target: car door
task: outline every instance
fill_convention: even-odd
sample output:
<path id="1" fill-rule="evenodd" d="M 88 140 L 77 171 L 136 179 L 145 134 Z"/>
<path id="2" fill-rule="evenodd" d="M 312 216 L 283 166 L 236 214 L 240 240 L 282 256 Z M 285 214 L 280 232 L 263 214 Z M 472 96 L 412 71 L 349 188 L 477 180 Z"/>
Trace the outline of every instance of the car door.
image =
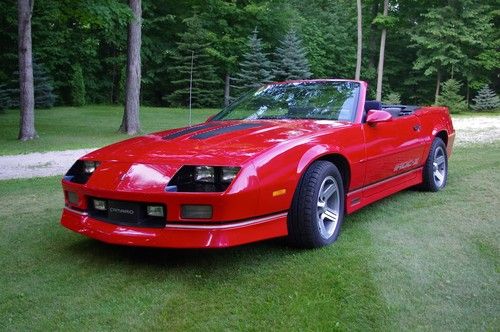
<path id="1" fill-rule="evenodd" d="M 364 123 L 363 128 L 365 141 L 366 161 L 364 186 L 370 185 L 410 171 L 416 168 L 421 164 L 424 147 L 420 121 L 418 117 L 414 115 L 397 117 L 385 122 L 380 122 L 373 124 Z"/>

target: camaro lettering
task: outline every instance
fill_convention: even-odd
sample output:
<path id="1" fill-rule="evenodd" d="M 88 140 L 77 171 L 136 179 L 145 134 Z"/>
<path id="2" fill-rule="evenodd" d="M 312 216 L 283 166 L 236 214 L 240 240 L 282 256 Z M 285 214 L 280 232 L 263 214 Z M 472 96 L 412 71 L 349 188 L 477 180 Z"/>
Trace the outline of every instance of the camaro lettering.
<path id="1" fill-rule="evenodd" d="M 406 169 L 410 168 L 417 165 L 419 160 L 419 158 L 416 158 L 396 165 L 393 172 L 397 172 Z"/>
<path id="2" fill-rule="evenodd" d="M 134 214 L 134 211 L 133 210 L 129 210 L 125 209 L 115 208 L 112 207 L 108 210 L 111 212 L 113 212 L 125 214 L 130 214 L 130 215 Z"/>

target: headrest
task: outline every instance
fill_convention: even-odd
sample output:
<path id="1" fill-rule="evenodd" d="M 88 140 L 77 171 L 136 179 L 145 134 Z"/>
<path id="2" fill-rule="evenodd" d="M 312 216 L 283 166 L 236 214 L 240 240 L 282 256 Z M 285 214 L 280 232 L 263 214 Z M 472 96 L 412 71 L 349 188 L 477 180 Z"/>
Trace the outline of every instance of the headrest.
<path id="1" fill-rule="evenodd" d="M 382 103 L 379 101 L 365 101 L 365 108 L 364 106 L 365 112 L 368 112 L 370 110 L 382 110 Z"/>

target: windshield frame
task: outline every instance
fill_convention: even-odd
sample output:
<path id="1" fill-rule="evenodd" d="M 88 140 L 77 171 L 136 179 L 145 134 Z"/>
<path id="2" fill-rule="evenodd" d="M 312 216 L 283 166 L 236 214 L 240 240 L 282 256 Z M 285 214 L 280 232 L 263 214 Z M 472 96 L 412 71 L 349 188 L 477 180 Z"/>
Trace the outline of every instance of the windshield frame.
<path id="1" fill-rule="evenodd" d="M 261 121 L 270 120 L 282 120 L 289 121 L 298 120 L 296 121 L 305 120 L 340 121 L 345 121 L 354 123 L 356 119 L 359 107 L 359 103 L 362 92 L 363 86 L 362 82 L 354 80 L 347 80 L 325 79 L 323 80 L 301 80 L 269 83 L 262 86 L 258 89 L 247 92 L 242 95 L 211 118 L 210 121 L 248 121 L 263 120 Z M 310 117 L 298 118 L 282 118 L 276 117 L 250 119 L 246 118 L 240 119 L 228 119 L 222 118 L 227 114 L 233 111 L 234 107 L 242 100 L 246 98 L 250 95 L 256 94 L 259 90 L 266 89 L 273 86 L 296 84 L 301 84 L 299 83 L 326 84 L 343 83 L 347 84 L 348 83 L 357 85 L 354 97 L 353 98 L 353 104 L 349 120 L 345 119 L 317 118 Z"/>

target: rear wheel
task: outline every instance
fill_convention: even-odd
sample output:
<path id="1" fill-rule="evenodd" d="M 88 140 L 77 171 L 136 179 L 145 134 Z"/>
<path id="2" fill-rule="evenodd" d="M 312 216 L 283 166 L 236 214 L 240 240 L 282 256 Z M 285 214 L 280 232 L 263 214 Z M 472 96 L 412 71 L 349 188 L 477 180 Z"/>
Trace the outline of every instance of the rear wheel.
<path id="1" fill-rule="evenodd" d="M 344 191 L 342 177 L 337 167 L 328 161 L 316 161 L 307 170 L 301 180 L 296 190 L 288 218 L 288 239 L 290 244 L 295 246 L 307 248 L 314 248 L 324 246 L 332 243 L 337 239 L 344 216 Z"/>
<path id="2" fill-rule="evenodd" d="M 448 161 L 447 156 L 446 147 L 442 139 L 438 137 L 436 137 L 433 142 L 423 171 L 423 180 L 422 189 L 433 192 L 439 191 L 445 187 L 447 182 L 448 168 Z"/>

